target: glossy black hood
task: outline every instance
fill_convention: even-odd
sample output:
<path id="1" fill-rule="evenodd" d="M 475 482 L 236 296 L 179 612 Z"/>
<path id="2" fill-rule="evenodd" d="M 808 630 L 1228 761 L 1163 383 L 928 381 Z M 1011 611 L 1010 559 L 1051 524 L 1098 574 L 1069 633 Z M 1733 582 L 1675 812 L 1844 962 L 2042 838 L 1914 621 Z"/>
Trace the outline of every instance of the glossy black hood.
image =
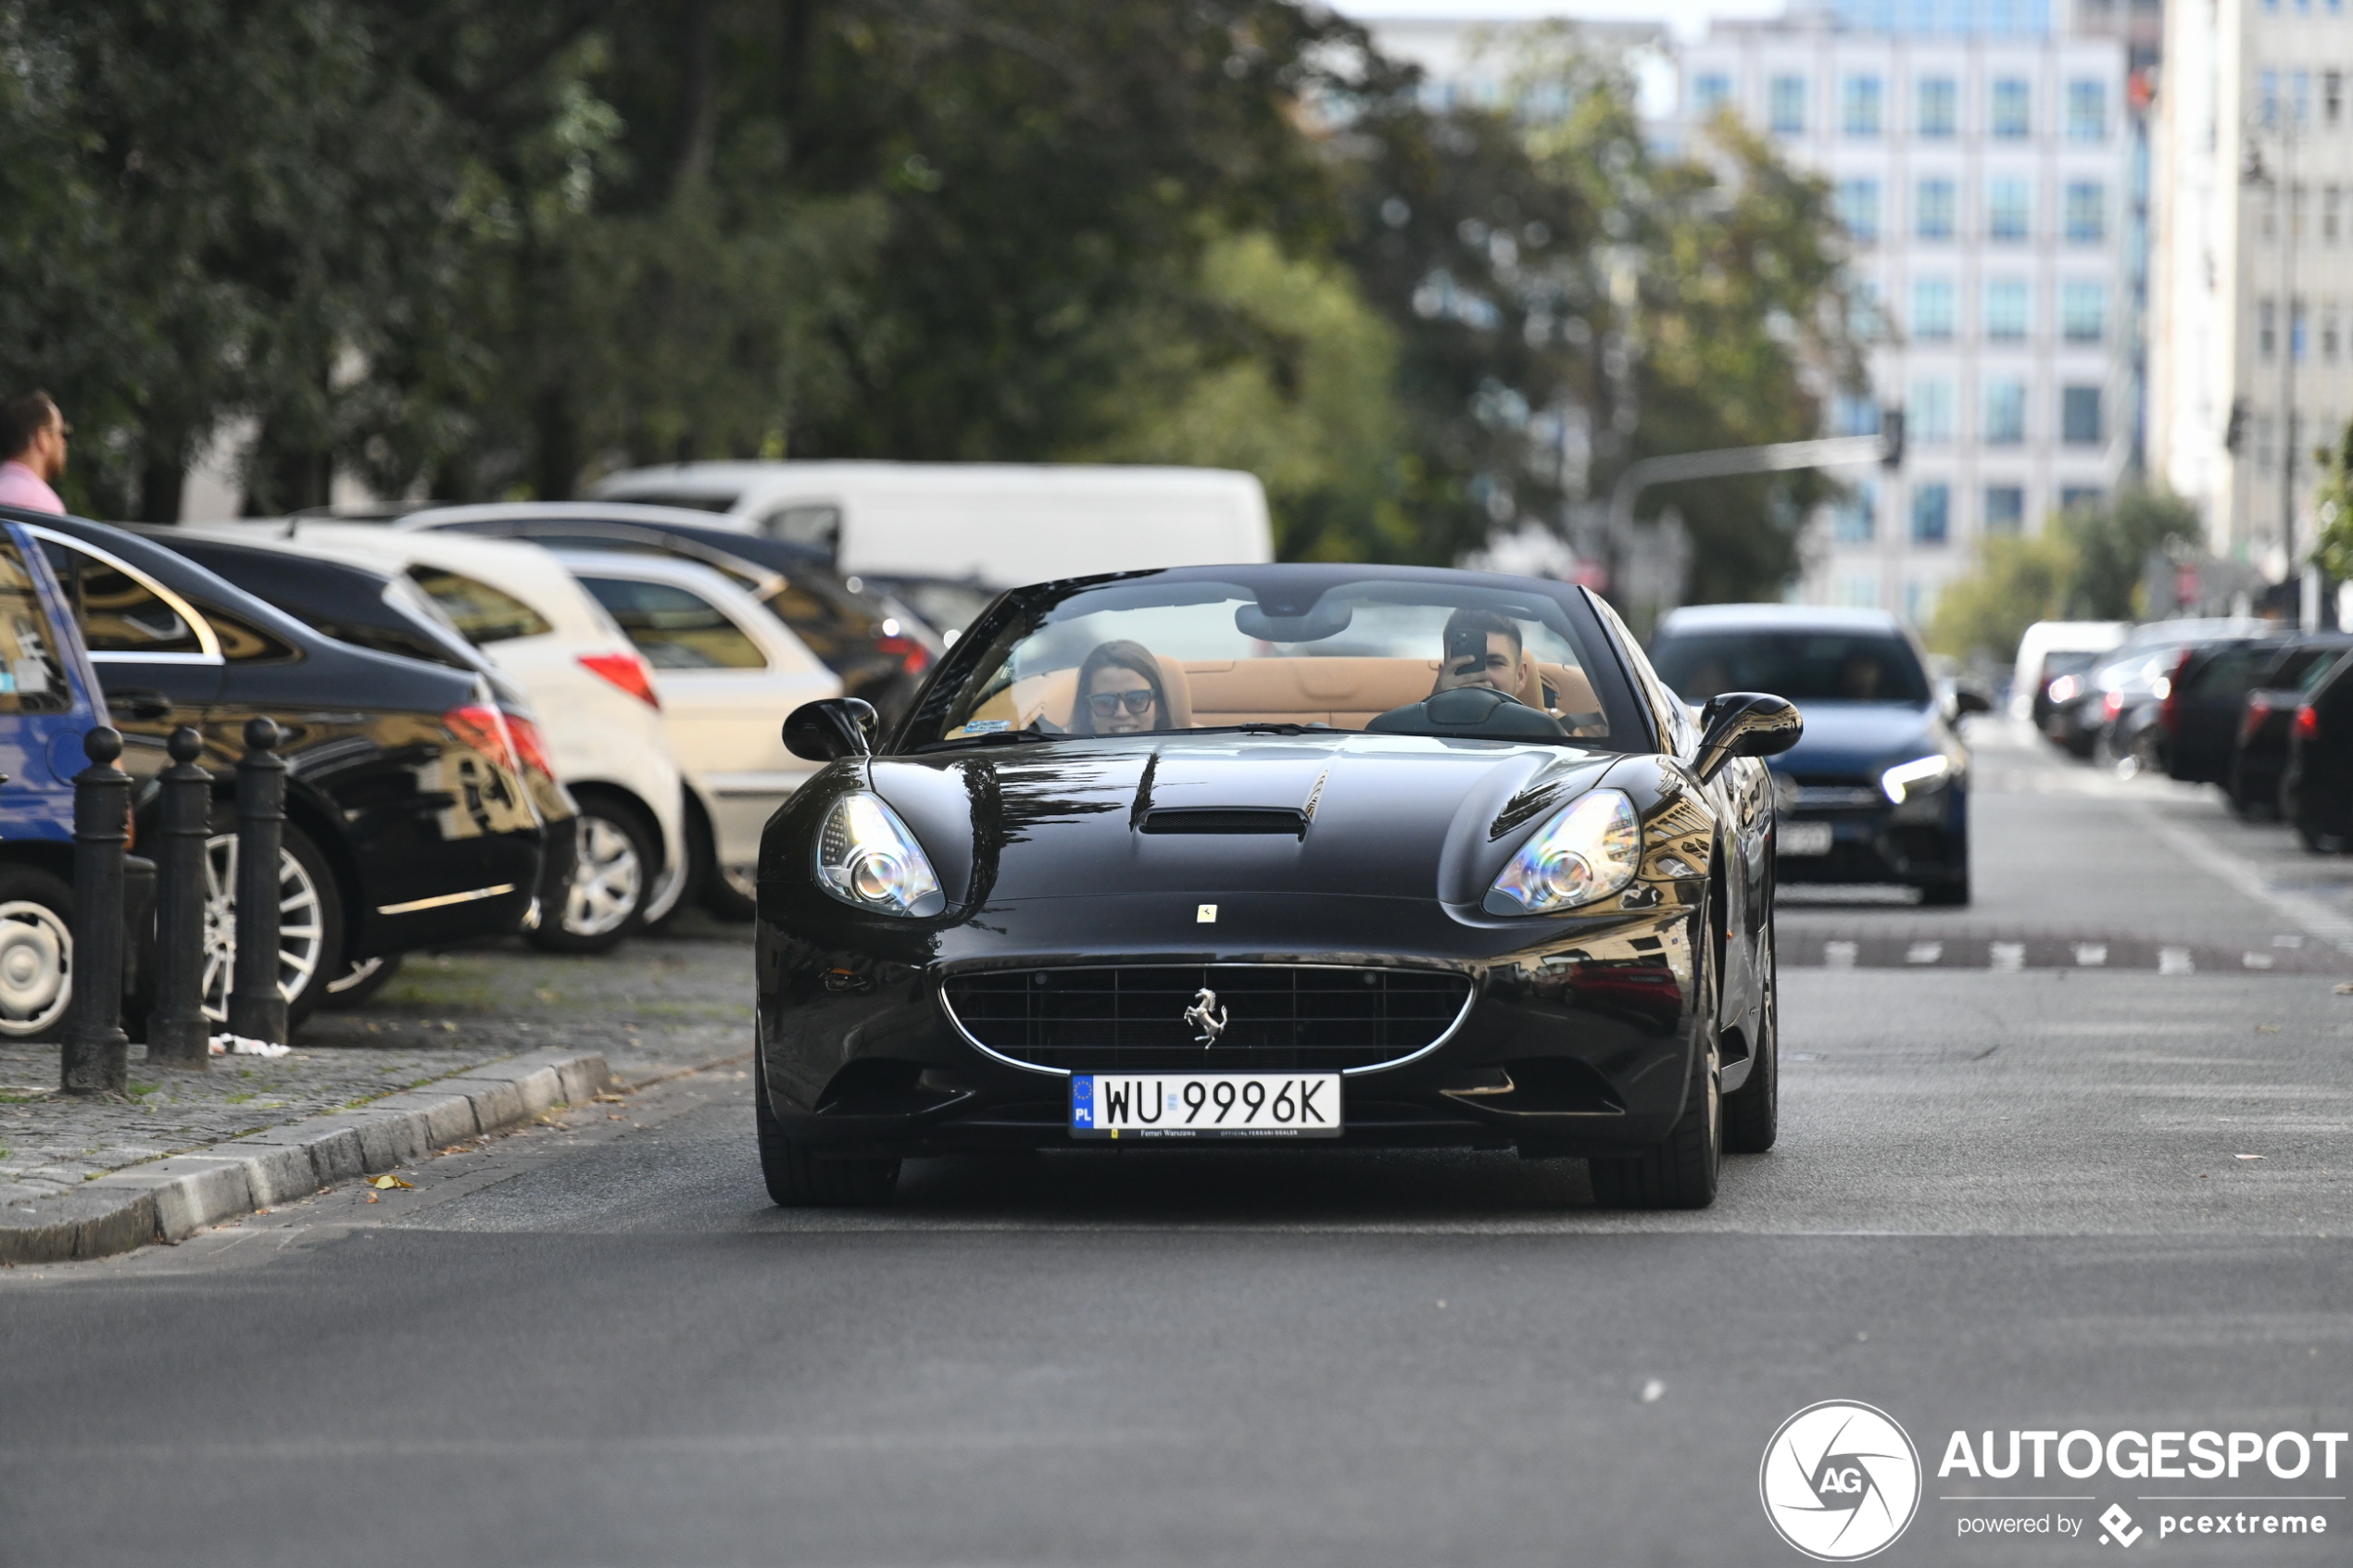
<path id="1" fill-rule="evenodd" d="M 1526 832 L 1628 758 L 1620 753 L 1500 742 L 1349 733 L 1289 737 L 1219 734 L 1088 740 L 873 760 L 863 765 L 875 790 L 902 816 L 932 859 L 953 908 L 1107 894 L 1308 894 L 1428 898 L 1475 906 Z"/>

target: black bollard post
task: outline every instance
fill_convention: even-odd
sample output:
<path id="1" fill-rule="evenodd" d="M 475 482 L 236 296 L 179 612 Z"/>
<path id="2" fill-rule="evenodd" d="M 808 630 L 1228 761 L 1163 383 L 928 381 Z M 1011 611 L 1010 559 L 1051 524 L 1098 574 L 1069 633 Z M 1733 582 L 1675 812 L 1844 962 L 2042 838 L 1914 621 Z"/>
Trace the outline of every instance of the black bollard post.
<path id="1" fill-rule="evenodd" d="M 69 975 L 71 988 L 62 1047 L 62 1088 L 71 1094 L 123 1093 L 127 1088 L 128 1040 L 120 1021 L 124 947 L 124 860 L 128 838 L 130 780 L 114 763 L 123 748 L 120 734 L 102 725 L 86 734 L 82 746 L 91 765 L 75 777 L 73 955 Z"/>
<path id="2" fill-rule="evenodd" d="M 278 979 L 281 948 L 282 852 L 285 762 L 273 753 L 282 739 L 278 724 L 265 717 L 255 717 L 245 727 L 245 754 L 237 764 L 237 827 L 233 986 L 229 997 L 228 1025 L 231 1035 L 283 1046 L 288 1028 L 285 1003 Z"/>
<path id="3" fill-rule="evenodd" d="M 173 765 L 159 775 L 157 882 L 154 1005 L 147 1029 L 149 1062 L 196 1071 L 208 1070 L 210 1025 L 202 1010 L 207 889 L 206 844 L 209 830 L 212 776 L 195 762 L 203 748 L 197 730 L 182 726 L 166 742 Z"/>

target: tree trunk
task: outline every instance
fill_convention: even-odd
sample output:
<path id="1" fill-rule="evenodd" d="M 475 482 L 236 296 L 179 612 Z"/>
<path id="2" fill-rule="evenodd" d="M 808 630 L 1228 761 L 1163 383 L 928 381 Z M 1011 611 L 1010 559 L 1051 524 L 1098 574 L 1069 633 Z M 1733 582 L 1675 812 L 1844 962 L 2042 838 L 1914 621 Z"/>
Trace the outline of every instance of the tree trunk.
<path id="1" fill-rule="evenodd" d="M 142 468 L 138 515 L 141 521 L 152 523 L 177 523 L 182 521 L 185 470 L 179 457 L 184 445 L 176 442 L 167 445 L 158 443 Z"/>
<path id="2" fill-rule="evenodd" d="M 567 500 L 574 496 L 581 462 L 577 422 L 560 388 L 547 388 L 535 400 L 534 419 L 535 432 L 534 489 L 536 500 Z"/>

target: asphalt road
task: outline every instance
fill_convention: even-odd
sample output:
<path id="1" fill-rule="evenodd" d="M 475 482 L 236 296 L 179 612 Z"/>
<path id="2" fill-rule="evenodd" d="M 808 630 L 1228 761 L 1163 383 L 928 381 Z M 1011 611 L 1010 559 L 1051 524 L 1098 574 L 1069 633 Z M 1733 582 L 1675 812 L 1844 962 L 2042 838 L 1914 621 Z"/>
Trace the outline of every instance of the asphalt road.
<path id="1" fill-rule="evenodd" d="M 2297 954 L 2305 967 L 1991 969 L 1933 962 L 1790 969 L 1784 983 L 1785 1123 L 1778 1150 L 1731 1161 L 1714 1210 L 1665 1217 L 1595 1212 L 1579 1167 L 1488 1156 L 1098 1153 L 913 1165 L 892 1209 L 862 1214 L 777 1211 L 760 1192 L 740 1073 L 700 1073 L 418 1168 L 413 1192 L 339 1191 L 132 1259 L 0 1273 L 0 1562 L 33 1564 L 1768 1564 L 1806 1561 L 1775 1537 L 1758 1496 L 1759 1460 L 1785 1418 L 1818 1400 L 1864 1400 L 1902 1424 L 1925 1463 L 1916 1517 L 1875 1562 L 2063 1562 L 2107 1550 L 2098 1514 L 2121 1505 L 2135 1554 L 2184 1563 L 2341 1563 L 2353 1557 L 2353 1445 L 2291 1479 L 2252 1462 L 2233 1481 L 1938 1476 L 1953 1432 L 2341 1432 L 2353 1425 L 2353 1000 L 2326 969 L 2353 922 L 2353 862 L 2315 861 L 2196 794 L 2143 781 L 2125 786 L 1991 737 L 1980 748 L 1979 903 L 1961 912 L 1818 897 L 1784 908 L 1790 939 L 1894 935 L 1959 948 L 2022 935 L 2195 944 L 2199 954 Z M 2320 1516 L 2325 1537 L 2160 1535 L 2165 1518 Z M 1962 1535 L 1964 1520 L 2047 1521 L 2052 1534 Z"/>

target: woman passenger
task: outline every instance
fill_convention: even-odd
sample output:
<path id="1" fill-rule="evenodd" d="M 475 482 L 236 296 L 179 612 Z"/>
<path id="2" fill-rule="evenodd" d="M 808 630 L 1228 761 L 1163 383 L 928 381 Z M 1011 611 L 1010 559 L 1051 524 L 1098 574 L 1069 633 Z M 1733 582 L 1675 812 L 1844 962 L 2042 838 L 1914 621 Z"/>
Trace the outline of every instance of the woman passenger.
<path id="1" fill-rule="evenodd" d="M 1070 733 L 1084 735 L 1129 734 L 1167 728 L 1170 722 L 1160 667 L 1151 651 L 1131 640 L 1114 640 L 1099 645 L 1087 656 L 1078 671 Z"/>

